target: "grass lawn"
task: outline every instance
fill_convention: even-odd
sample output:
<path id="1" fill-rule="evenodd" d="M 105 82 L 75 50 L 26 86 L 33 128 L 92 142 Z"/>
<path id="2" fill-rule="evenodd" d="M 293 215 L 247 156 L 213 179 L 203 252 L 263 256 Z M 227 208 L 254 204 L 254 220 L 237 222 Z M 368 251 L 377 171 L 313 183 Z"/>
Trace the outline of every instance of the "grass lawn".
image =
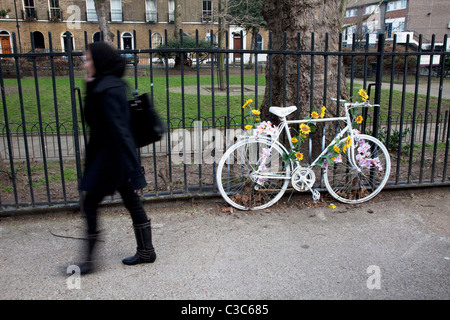
<path id="1" fill-rule="evenodd" d="M 155 104 L 162 118 L 170 118 L 174 126 L 181 126 L 181 120 L 184 114 L 187 127 L 198 118 L 204 119 L 212 117 L 213 113 L 216 118 L 227 116 L 228 105 L 230 116 L 240 118 L 242 110 L 241 106 L 243 101 L 250 98 L 255 100 L 255 91 L 245 92 L 243 98 L 240 93 L 236 95 L 219 95 L 216 88 L 214 98 L 211 93 L 202 95 L 198 98 L 196 90 L 184 92 L 184 106 L 182 94 L 167 89 L 166 76 L 154 76 L 153 81 L 153 90 Z M 55 80 L 57 103 L 57 110 L 55 110 L 53 83 L 51 78 L 40 78 L 38 84 L 41 115 L 45 131 L 53 130 L 57 111 L 60 122 L 72 122 L 72 114 L 69 79 L 58 76 Z M 39 115 L 35 82 L 34 78 L 22 78 L 21 82 L 24 111 L 23 116 L 20 107 L 17 79 L 4 79 L 8 119 L 10 124 L 20 124 L 24 115 L 28 130 L 38 131 Z M 255 86 L 255 75 L 246 75 L 243 79 L 238 75 L 230 75 L 229 80 L 230 85 L 236 85 L 239 89 L 242 83 L 250 88 Z M 389 102 L 389 90 L 382 90 L 381 97 L 381 110 L 383 118 L 387 118 L 387 114 Z M 402 92 L 394 91 L 392 97 L 392 109 L 394 113 L 401 111 Z M 140 93 L 150 92 L 150 77 L 138 77 L 138 85 Z M 405 93 L 405 113 L 413 112 L 414 93 Z M 182 86 L 182 80 L 180 76 L 170 76 L 167 83 L 170 89 Z M 424 113 L 426 102 L 426 95 L 418 95 L 417 113 Z M 184 87 L 197 86 L 197 77 L 189 75 L 183 78 Z M 212 81 L 210 75 L 201 75 L 199 85 L 203 88 L 211 87 Z M 434 112 L 437 108 L 437 97 L 432 97 L 429 104 L 430 112 Z M 82 89 L 82 97 L 84 93 L 84 81 L 82 77 L 77 77 L 74 84 Z M 441 110 L 446 110 L 450 108 L 450 99 L 442 99 Z M 130 88 L 134 88 L 134 78 L 130 72 L 126 78 Z M 265 86 L 265 78 L 262 74 L 258 79 L 258 86 Z M 264 94 L 264 90 L 258 90 L 258 101 L 261 102 Z M 353 89 L 356 95 L 361 85 L 355 84 Z M 4 111 L 0 116 L 0 122 L 4 122 Z M 214 84 L 217 88 L 217 75 L 215 75 Z M 76 96 L 77 102 L 77 111 L 79 114 L 78 96 Z M 34 124 L 34 128 L 30 128 L 30 124 Z M 13 131 L 15 126 L 11 125 Z"/>

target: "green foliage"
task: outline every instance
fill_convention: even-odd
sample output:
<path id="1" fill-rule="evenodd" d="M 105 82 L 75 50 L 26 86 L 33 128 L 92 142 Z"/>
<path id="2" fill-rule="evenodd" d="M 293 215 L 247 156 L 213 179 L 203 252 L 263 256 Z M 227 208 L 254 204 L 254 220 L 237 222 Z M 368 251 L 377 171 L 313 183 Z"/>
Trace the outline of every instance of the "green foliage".
<path id="1" fill-rule="evenodd" d="M 399 130 L 395 129 L 392 130 L 390 135 L 389 137 L 389 141 L 387 141 L 388 137 L 387 136 L 387 129 L 386 127 L 382 127 L 379 129 L 379 133 L 378 138 L 384 145 L 388 146 L 389 151 L 394 151 L 398 150 L 400 144 L 400 140 L 405 141 L 406 136 L 410 133 L 410 129 L 408 128 L 407 128 L 403 130 L 401 136 Z M 402 146 L 403 151 L 408 150 L 410 146 L 409 144 L 406 144 Z M 371 134 L 371 131 L 368 131 L 368 134 Z"/>
<path id="2" fill-rule="evenodd" d="M 11 13 L 11 10 L 10 9 L 6 9 L 5 11 L 5 9 L 1 9 L 0 12 L 0 17 L 2 17 L 2 18 L 6 16 L 10 11 Z"/>
<path id="3" fill-rule="evenodd" d="M 182 39 L 183 40 L 181 43 L 181 38 L 175 38 L 168 40 L 166 44 L 161 44 L 157 49 L 176 49 L 174 50 L 183 49 L 192 49 L 191 57 L 195 56 L 194 50 L 200 49 L 201 52 L 199 54 L 200 63 L 209 57 L 210 54 L 206 51 L 209 49 L 216 48 L 217 44 L 207 40 L 198 40 L 198 41 L 194 38 L 185 35 Z M 178 60 L 180 59 L 182 52 L 168 52 L 168 57 Z M 156 55 L 161 59 L 161 60 L 165 58 L 166 54 L 161 52 Z M 189 52 L 183 52 L 185 55 Z"/>
<path id="4" fill-rule="evenodd" d="M 262 8 L 263 0 L 245 0 L 247 1 L 239 0 L 228 0 L 228 19 L 232 25 L 236 25 L 243 28 L 248 31 L 249 30 L 257 30 L 261 28 L 267 28 L 267 23 L 264 18 L 262 14 Z"/>

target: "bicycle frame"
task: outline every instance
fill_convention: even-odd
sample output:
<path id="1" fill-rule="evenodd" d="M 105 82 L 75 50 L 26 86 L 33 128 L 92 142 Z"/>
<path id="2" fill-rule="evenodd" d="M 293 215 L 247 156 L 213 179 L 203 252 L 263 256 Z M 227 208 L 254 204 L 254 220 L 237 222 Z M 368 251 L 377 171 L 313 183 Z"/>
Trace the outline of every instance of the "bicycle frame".
<path id="1" fill-rule="evenodd" d="M 345 121 L 346 125 L 336 136 L 335 138 L 342 139 L 346 132 L 350 132 L 350 135 L 353 141 L 354 135 L 352 128 L 352 124 L 349 111 L 351 103 L 345 103 L 345 117 L 337 117 L 321 119 L 314 119 L 313 122 L 319 123 L 324 122 Z M 290 149 L 293 150 L 293 144 L 291 140 L 292 137 L 289 130 L 290 125 L 312 122 L 310 119 L 306 120 L 287 120 L 286 117 L 281 118 L 281 123 L 272 139 L 275 141 L 278 141 L 280 136 L 283 131 L 285 131 L 289 142 Z M 308 167 L 310 168 L 314 167 L 321 157 L 327 153 L 329 147 L 335 145 L 334 139 L 322 152 Z M 354 161 L 354 146 L 352 145 L 349 149 L 351 153 L 350 156 L 350 160 L 355 167 L 357 167 Z M 301 165 L 297 162 L 296 162 L 296 167 Z"/>
<path id="2" fill-rule="evenodd" d="M 315 166 L 322 156 L 328 152 L 328 148 L 336 144 L 335 139 L 341 140 L 348 131 L 353 142 L 355 133 L 352 129 L 352 122 L 349 110 L 356 107 L 375 107 L 379 105 L 371 105 L 367 102 L 360 103 L 344 103 L 345 117 L 336 117 L 330 118 L 298 120 L 287 120 L 285 116 L 281 118 L 281 123 L 277 129 L 276 133 L 269 139 L 264 137 L 263 139 L 270 140 L 270 150 L 272 149 L 274 144 L 277 144 L 287 151 L 287 149 L 279 142 L 279 138 L 282 132 L 285 130 L 289 143 L 290 149 L 293 150 L 293 144 L 291 140 L 292 137 L 289 130 L 290 125 L 312 122 L 325 122 L 344 121 L 346 125 L 335 137 L 323 150 L 312 163 L 307 166 L 307 168 L 311 169 Z M 255 172 L 258 178 L 276 178 L 282 180 L 287 179 L 291 179 L 292 174 L 297 168 L 302 167 L 299 162 L 296 161 L 290 176 L 286 176 L 269 173 L 260 173 L 259 169 Z M 350 162 L 357 172 L 361 172 L 361 170 L 355 161 L 355 147 L 353 143 L 348 149 L 349 160 Z"/>

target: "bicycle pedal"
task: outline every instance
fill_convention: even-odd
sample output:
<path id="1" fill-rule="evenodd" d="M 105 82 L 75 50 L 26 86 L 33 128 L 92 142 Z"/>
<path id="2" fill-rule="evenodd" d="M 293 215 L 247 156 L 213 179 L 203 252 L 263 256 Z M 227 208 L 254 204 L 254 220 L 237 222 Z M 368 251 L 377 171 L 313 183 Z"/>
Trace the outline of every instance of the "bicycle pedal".
<path id="1" fill-rule="evenodd" d="M 320 199 L 320 192 L 316 190 L 311 190 L 313 199 L 313 201 L 319 201 Z"/>

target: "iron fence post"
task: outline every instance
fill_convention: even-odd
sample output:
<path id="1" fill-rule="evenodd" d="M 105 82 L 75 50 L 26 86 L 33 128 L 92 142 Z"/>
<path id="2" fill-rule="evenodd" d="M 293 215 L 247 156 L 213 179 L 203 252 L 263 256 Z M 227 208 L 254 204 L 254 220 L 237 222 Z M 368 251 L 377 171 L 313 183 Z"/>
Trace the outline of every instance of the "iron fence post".
<path id="1" fill-rule="evenodd" d="M 81 155 L 79 141 L 79 134 L 78 117 L 76 100 L 75 93 L 74 69 L 73 62 L 73 54 L 72 49 L 71 34 L 67 31 L 65 34 L 66 52 L 68 59 L 69 82 L 70 86 L 70 93 L 72 113 L 73 131 L 76 165 L 77 175 L 77 182 L 78 190 L 81 199 L 81 192 L 80 188 L 82 175 L 81 160 Z"/>
<path id="2" fill-rule="evenodd" d="M 377 59 L 376 82 L 374 104 L 380 104 L 381 98 L 382 77 L 383 73 L 383 69 L 382 64 L 383 66 L 384 50 L 384 44 L 385 40 L 384 38 L 384 34 L 379 34 L 378 39 L 378 55 Z M 379 122 L 379 116 L 380 112 L 379 108 L 374 108 L 373 131 L 373 136 L 378 138 Z"/>

